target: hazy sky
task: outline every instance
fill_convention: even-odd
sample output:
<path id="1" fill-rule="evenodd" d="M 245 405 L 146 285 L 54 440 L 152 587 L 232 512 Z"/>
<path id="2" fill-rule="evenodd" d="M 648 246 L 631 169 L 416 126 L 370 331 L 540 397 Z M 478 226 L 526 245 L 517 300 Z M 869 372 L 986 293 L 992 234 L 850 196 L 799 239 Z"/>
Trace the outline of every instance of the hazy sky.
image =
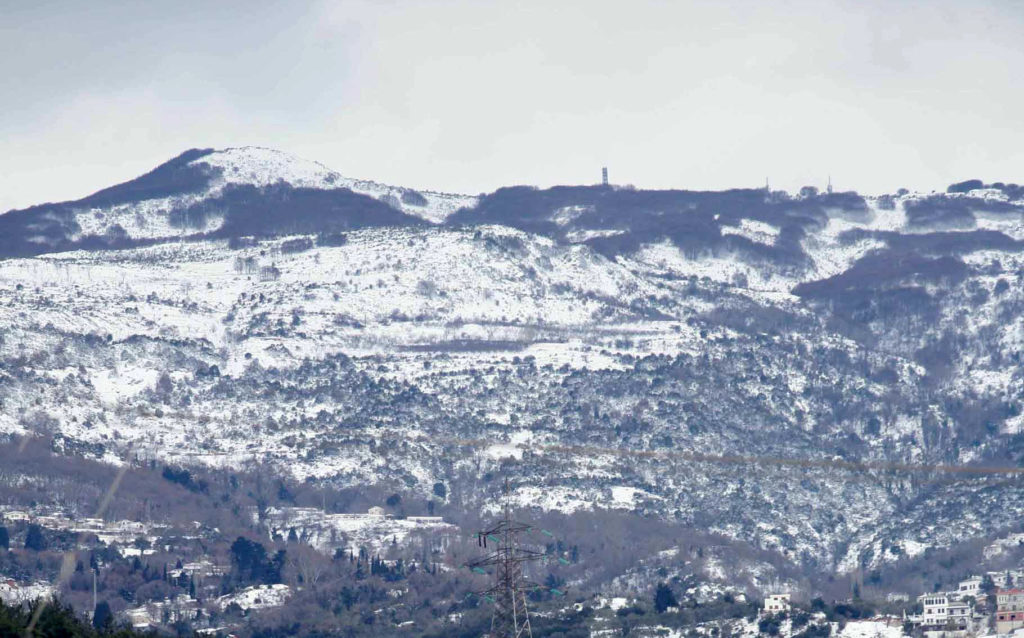
<path id="1" fill-rule="evenodd" d="M 1024 2 L 955 2 L 674 2 L 528 1 L 413 2 L 105 1 L 0 0 L 0 210 L 77 197 L 138 175 L 190 147 L 269 146 L 322 162 L 346 175 L 421 188 L 476 193 L 511 184 L 593 183 L 607 164 L 613 181 L 647 187 L 710 189 L 764 184 L 794 190 L 804 183 L 823 185 L 829 172 L 838 188 L 876 193 L 907 187 L 929 191 L 966 178 L 1024 183 Z"/>

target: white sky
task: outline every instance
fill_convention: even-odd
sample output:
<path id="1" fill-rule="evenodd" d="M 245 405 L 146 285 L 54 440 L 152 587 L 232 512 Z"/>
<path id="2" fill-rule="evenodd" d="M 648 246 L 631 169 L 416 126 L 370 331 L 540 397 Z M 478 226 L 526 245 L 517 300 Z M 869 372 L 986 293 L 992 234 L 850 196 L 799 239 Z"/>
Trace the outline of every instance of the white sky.
<path id="1" fill-rule="evenodd" d="M 713 189 L 764 184 L 795 190 L 804 184 L 823 185 L 829 172 L 838 188 L 878 194 L 902 187 L 929 191 L 966 178 L 1024 183 L 1024 4 L 1011 2 L 778 2 L 719 0 L 712 2 L 581 1 L 355 2 L 0 1 L 0 210 L 78 197 L 136 176 L 190 147 L 264 145 L 322 162 L 346 175 L 413 187 L 476 193 L 507 184 L 596 183 L 601 165 L 609 165 L 612 181 L 646 187 Z"/>

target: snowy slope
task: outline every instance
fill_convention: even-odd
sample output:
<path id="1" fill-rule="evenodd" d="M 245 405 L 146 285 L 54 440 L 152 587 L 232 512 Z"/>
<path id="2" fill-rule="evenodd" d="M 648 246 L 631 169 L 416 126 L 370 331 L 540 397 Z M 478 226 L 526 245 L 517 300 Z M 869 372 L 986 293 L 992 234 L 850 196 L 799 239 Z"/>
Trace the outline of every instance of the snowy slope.
<path id="1" fill-rule="evenodd" d="M 215 181 L 210 193 L 215 193 L 226 184 L 245 184 L 262 187 L 281 182 L 303 188 L 323 189 L 346 188 L 358 193 L 391 203 L 404 212 L 420 217 L 434 223 L 441 223 L 451 214 L 461 208 L 473 206 L 477 198 L 469 196 L 428 191 L 413 191 L 409 189 L 391 186 L 372 181 L 345 177 L 320 163 L 302 159 L 277 150 L 259 147 L 240 147 L 221 150 L 194 160 L 191 164 L 204 164 L 220 170 L 220 179 Z M 427 201 L 417 204 L 415 194 L 411 199 L 406 193 L 416 193 Z"/>
<path id="2" fill-rule="evenodd" d="M 187 162 L 204 180 L 198 190 L 67 209 L 79 239 L 123 230 L 132 239 L 174 239 L 110 250 L 90 247 L 0 262 L 0 434 L 62 436 L 63 445 L 112 461 L 129 449 L 142 460 L 236 468 L 260 458 L 297 479 L 343 486 L 379 486 L 429 497 L 437 482 L 455 487 L 468 511 L 488 511 L 468 487 L 514 463 L 526 477 L 510 496 L 520 506 L 577 516 L 600 511 L 626 512 L 719 533 L 794 563 L 846 571 L 985 535 L 1024 514 L 1023 500 L 983 477 L 941 488 L 880 470 L 856 471 L 856 463 L 954 464 L 1011 462 L 1024 410 L 1024 271 L 1019 212 L 992 194 L 878 197 L 844 208 L 790 200 L 766 209 L 760 193 L 742 195 L 762 208 L 690 218 L 623 204 L 630 193 L 586 190 L 593 202 L 567 203 L 556 197 L 520 218 L 517 198 L 502 209 L 503 223 L 439 223 L 477 199 L 362 182 L 276 151 L 248 147 L 204 153 Z M 217 239 L 181 237 L 217 230 L 223 219 L 212 213 L 199 227 L 174 224 L 175 213 L 242 185 L 271 189 L 281 183 L 305 189 L 349 188 L 434 223 L 351 228 L 331 240 L 309 231 Z M 278 512 L 277 531 L 305 526 L 320 546 L 344 547 L 341 537 L 414 536 L 416 524 L 304 519 L 303 512 Z M 939 259 L 950 275 L 932 277 Z M 699 196 L 669 193 L 669 203 Z M 513 196 L 548 196 L 523 188 Z"/>

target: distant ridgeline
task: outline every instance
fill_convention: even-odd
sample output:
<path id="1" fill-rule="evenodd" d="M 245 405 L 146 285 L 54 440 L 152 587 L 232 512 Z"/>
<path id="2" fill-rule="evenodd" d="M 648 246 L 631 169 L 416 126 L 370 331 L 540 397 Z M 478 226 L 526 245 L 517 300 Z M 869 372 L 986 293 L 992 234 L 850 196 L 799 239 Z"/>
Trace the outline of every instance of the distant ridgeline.
<path id="1" fill-rule="evenodd" d="M 374 197 L 326 182 L 313 187 L 280 179 L 225 180 L 222 167 L 207 161 L 214 149 L 191 149 L 138 178 L 72 202 L 44 204 L 0 215 L 0 257 L 21 257 L 60 251 L 126 248 L 188 238 L 224 239 L 320 233 L 330 235 L 368 227 L 429 225 L 424 218 L 405 211 L 427 202 L 419 192 L 403 188 L 399 199 L 389 194 Z M 731 256 L 785 270 L 804 271 L 810 260 L 801 243 L 837 218 L 863 223 L 872 213 L 864 197 L 854 192 L 820 193 L 808 186 L 797 196 L 761 189 L 738 189 L 716 192 L 635 189 L 598 185 L 541 189 L 525 186 L 504 187 L 447 216 L 443 226 L 505 225 L 562 242 L 584 244 L 605 256 L 630 255 L 645 245 L 669 241 L 690 257 Z M 1001 232 L 977 229 L 977 215 L 1018 216 L 1024 211 L 1024 186 L 971 180 L 949 186 L 947 193 L 908 197 L 905 192 L 873 199 L 879 209 L 902 207 L 910 234 L 881 230 L 852 229 L 843 238 L 851 242 L 871 237 L 885 243 L 888 250 L 934 260 L 981 248 L 1018 249 L 1022 243 Z M 886 258 L 862 266 L 873 275 L 879 263 L 892 261 L 894 270 L 882 277 L 915 276 L 931 262 L 890 260 Z M 727 232 L 747 219 L 773 228 L 772 242 L 753 241 L 741 233 Z M 821 291 L 810 287 L 799 293 L 819 297 Z M 951 263 L 942 262 L 942 271 L 956 270 Z"/>
<path id="2" fill-rule="evenodd" d="M 211 153 L 214 149 L 192 149 L 136 179 L 105 189 L 81 200 L 36 206 L 0 215 L 0 257 L 21 257 L 60 251 L 130 248 L 182 237 L 219 239 L 246 236 L 273 236 L 286 234 L 330 232 L 377 226 L 420 225 L 424 220 L 399 212 L 386 203 L 344 188 L 328 189 L 298 188 L 283 182 L 260 188 L 245 184 L 227 184 L 217 187 L 220 168 L 196 161 Z M 79 222 L 82 215 L 101 216 L 120 209 L 135 210 L 139 226 L 146 226 L 148 215 L 162 215 L 167 226 L 178 231 L 170 236 L 139 235 L 123 225 L 107 226 L 103 234 L 92 234 Z M 219 222 L 215 231 L 204 231 L 207 222 L 215 216 Z"/>

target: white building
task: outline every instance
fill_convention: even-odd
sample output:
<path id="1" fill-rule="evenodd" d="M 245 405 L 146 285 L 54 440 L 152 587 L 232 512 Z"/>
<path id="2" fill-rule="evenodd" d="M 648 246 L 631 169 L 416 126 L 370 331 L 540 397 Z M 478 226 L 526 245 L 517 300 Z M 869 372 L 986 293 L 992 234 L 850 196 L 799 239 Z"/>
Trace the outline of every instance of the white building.
<path id="1" fill-rule="evenodd" d="M 959 582 L 955 594 L 961 599 L 968 597 L 978 598 L 981 594 L 982 577 L 972 577 Z"/>
<path id="2" fill-rule="evenodd" d="M 918 597 L 922 607 L 922 614 L 908 616 L 907 620 L 918 626 L 938 628 L 952 626 L 958 630 L 966 629 L 971 619 L 971 609 L 969 604 L 954 600 L 950 594 L 938 592 L 930 594 L 925 594 Z"/>
<path id="3" fill-rule="evenodd" d="M 788 613 L 791 609 L 790 594 L 771 594 L 766 597 L 763 608 L 763 612 L 772 614 L 779 613 Z"/>
<path id="4" fill-rule="evenodd" d="M 921 595 L 918 598 L 922 605 L 922 612 L 923 624 L 931 625 L 944 624 L 947 618 L 947 612 L 950 601 L 948 596 L 944 593 L 935 593 Z"/>
<path id="5" fill-rule="evenodd" d="M 1004 589 L 1016 587 L 1018 582 L 1024 581 L 1024 574 L 1019 570 L 1009 570 L 1005 571 L 991 571 L 986 573 L 992 580 L 995 586 L 998 588 Z"/>
<path id="6" fill-rule="evenodd" d="M 15 580 L 0 577 L 0 600 L 7 602 L 12 601 L 17 599 L 19 591 L 19 587 Z"/>
<path id="7" fill-rule="evenodd" d="M 971 606 L 965 602 L 950 602 L 947 608 L 947 624 L 952 623 L 959 629 L 965 629 L 971 618 Z"/>

